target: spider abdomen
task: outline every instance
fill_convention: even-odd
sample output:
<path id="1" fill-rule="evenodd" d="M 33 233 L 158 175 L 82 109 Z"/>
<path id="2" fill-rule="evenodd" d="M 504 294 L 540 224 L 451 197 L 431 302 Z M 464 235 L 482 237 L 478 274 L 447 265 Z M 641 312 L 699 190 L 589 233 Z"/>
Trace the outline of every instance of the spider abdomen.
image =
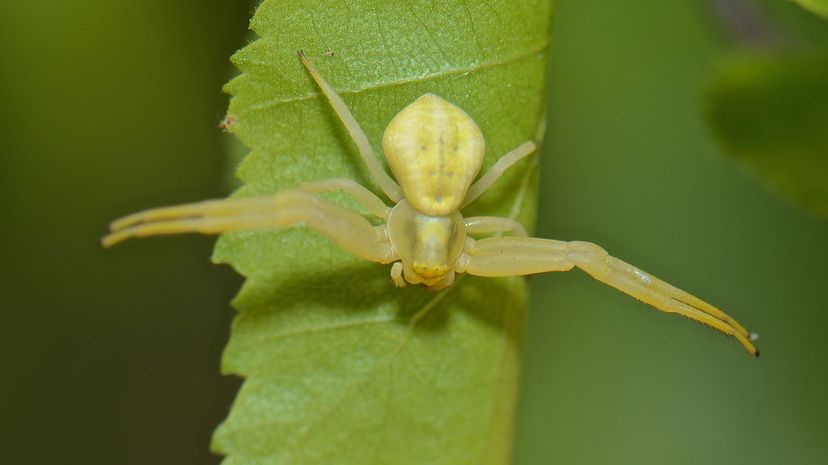
<path id="1" fill-rule="evenodd" d="M 426 93 L 398 113 L 387 126 L 383 138 L 383 149 L 390 168 L 412 206 L 423 214 L 434 216 L 446 216 L 459 209 L 470 185 L 480 169 L 485 151 L 485 145 L 482 133 L 473 119 L 461 109 L 438 96 Z"/>

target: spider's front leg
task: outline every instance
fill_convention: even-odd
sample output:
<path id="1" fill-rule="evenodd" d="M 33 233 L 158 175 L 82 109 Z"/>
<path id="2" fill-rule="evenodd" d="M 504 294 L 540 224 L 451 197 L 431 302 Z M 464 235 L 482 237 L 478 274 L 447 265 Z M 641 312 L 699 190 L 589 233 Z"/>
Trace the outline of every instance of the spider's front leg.
<path id="1" fill-rule="evenodd" d="M 268 196 L 207 201 L 153 209 L 133 214 L 113 222 L 110 227 L 110 233 L 102 239 L 101 244 L 107 248 L 129 238 L 184 233 L 217 234 L 232 231 L 274 228 L 303 224 L 326 235 L 341 247 L 359 258 L 380 263 L 389 263 L 397 259 L 385 232 L 385 225 L 373 226 L 362 216 L 339 205 L 301 191 L 291 190 Z"/>
<path id="2" fill-rule="evenodd" d="M 752 342 L 756 337 L 723 311 L 631 265 L 611 256 L 602 248 L 592 243 L 576 241 L 568 242 L 544 239 L 520 237 L 496 237 L 470 242 L 459 264 L 457 271 L 480 276 L 513 276 L 555 271 L 567 271 L 575 267 L 580 268 L 596 279 L 620 290 L 664 312 L 677 313 L 709 326 L 735 338 L 754 356 L 758 356 L 758 351 Z"/>

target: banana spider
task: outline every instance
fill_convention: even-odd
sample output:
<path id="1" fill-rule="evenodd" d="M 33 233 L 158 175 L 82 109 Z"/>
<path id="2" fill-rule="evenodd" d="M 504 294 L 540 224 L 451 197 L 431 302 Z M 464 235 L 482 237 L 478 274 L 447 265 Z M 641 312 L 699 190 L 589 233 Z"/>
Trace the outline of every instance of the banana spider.
<path id="1" fill-rule="evenodd" d="M 609 255 L 603 248 L 589 242 L 575 241 L 568 242 L 528 237 L 523 225 L 510 218 L 484 216 L 464 218 L 460 211 L 484 193 L 508 168 L 535 151 L 536 145 L 529 140 L 503 156 L 474 183 L 484 156 L 484 138 L 475 121 L 460 108 L 435 95 L 425 94 L 399 112 L 386 127 L 382 141 L 383 152 L 397 183 L 384 171 L 366 136 L 342 99 L 300 51 L 300 60 L 329 101 L 355 143 L 373 181 L 395 205 L 389 208 L 380 198 L 354 180 L 342 178 L 310 182 L 269 196 L 209 201 L 145 210 L 114 221 L 101 243 L 105 248 L 132 237 L 195 232 L 209 234 L 260 228 L 275 228 L 303 224 L 323 233 L 352 255 L 383 264 L 393 263 L 390 276 L 398 287 L 417 283 L 436 290 L 452 285 L 457 273 L 494 277 L 524 275 L 580 268 L 594 278 L 664 312 L 677 313 L 734 337 L 755 357 L 759 353 L 752 342 L 757 337 L 719 309 L 635 267 Z M 385 224 L 374 226 L 363 216 L 312 194 L 335 190 L 344 191 Z M 505 232 L 512 234 L 475 240 L 468 235 Z"/>

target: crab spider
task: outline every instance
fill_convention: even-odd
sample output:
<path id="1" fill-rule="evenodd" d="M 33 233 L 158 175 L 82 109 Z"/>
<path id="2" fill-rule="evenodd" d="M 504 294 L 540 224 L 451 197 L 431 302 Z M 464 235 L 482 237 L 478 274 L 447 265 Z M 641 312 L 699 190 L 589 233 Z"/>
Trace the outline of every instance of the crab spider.
<path id="1" fill-rule="evenodd" d="M 475 182 L 484 156 L 484 137 L 474 120 L 458 107 L 433 94 L 425 94 L 399 112 L 388 125 L 382 139 L 383 151 L 395 180 L 381 166 L 367 138 L 343 100 L 300 51 L 299 59 L 324 93 L 353 140 L 372 180 L 395 205 L 391 207 L 363 186 L 350 179 L 332 179 L 301 184 L 297 188 L 267 196 L 208 201 L 147 210 L 114 221 L 101 243 L 105 248 L 132 237 L 195 232 L 206 234 L 264 228 L 277 228 L 302 224 L 318 231 L 358 258 L 391 265 L 391 277 L 396 285 L 421 284 L 436 291 L 452 285 L 458 273 L 492 277 L 523 275 L 580 268 L 592 277 L 662 311 L 679 314 L 735 337 L 754 356 L 759 354 L 752 341 L 757 337 L 721 310 L 629 264 L 609 255 L 603 248 L 589 242 L 552 240 L 528 237 L 523 226 L 514 219 L 484 216 L 465 218 L 459 211 L 477 199 L 509 168 L 535 151 L 536 145 L 529 140 L 508 152 Z M 361 215 L 313 194 L 335 190 L 345 192 L 384 223 L 375 227 Z M 512 234 L 474 240 L 470 235 L 500 232 Z"/>

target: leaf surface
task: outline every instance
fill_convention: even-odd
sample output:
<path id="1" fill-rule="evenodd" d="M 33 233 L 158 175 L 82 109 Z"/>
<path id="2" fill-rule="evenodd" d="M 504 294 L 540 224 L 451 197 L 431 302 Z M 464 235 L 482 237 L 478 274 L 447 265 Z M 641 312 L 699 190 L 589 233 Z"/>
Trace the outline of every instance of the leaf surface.
<path id="1" fill-rule="evenodd" d="M 815 13 L 820 15 L 825 18 L 828 18 L 828 0 L 795 0 L 795 2 L 799 4 L 803 7 Z"/>
<path id="2" fill-rule="evenodd" d="M 774 189 L 793 201 L 818 214 L 828 215 L 828 83 L 828 59 L 820 56 L 773 56 L 746 54 L 731 59 L 720 69 L 708 92 L 709 119 L 725 151 L 746 164 L 751 170 L 757 173 Z"/>
<path id="3" fill-rule="evenodd" d="M 246 378 L 228 417 L 214 434 L 213 450 L 226 455 L 225 464 L 504 464 L 510 459 L 522 329 L 525 322 L 525 285 L 522 278 L 492 280 L 464 276 L 452 288 L 434 293 L 421 287 L 395 288 L 389 277 L 390 267 L 356 260 L 317 232 L 298 227 L 281 230 L 243 232 L 224 235 L 216 246 L 214 261 L 231 265 L 248 279 L 234 303 L 239 311 L 223 361 L 223 371 Z M 242 74 L 226 85 L 231 98 L 226 127 L 251 149 L 237 173 L 243 183 L 238 196 L 272 193 L 312 180 L 349 176 L 377 192 L 344 129 L 299 62 L 296 52 L 302 48 L 349 106 L 379 154 L 382 129 L 399 110 L 422 94 L 432 91 L 463 108 L 477 121 L 488 141 L 484 170 L 505 152 L 540 133 L 551 2 L 477 1 L 453 2 L 411 1 L 290 2 L 264 1 L 250 24 L 259 37 L 232 58 Z M 522 161 L 464 213 L 512 216 L 529 226 L 534 222 L 535 186 L 534 161 Z M 359 211 L 346 196 L 325 194 L 329 198 Z"/>

